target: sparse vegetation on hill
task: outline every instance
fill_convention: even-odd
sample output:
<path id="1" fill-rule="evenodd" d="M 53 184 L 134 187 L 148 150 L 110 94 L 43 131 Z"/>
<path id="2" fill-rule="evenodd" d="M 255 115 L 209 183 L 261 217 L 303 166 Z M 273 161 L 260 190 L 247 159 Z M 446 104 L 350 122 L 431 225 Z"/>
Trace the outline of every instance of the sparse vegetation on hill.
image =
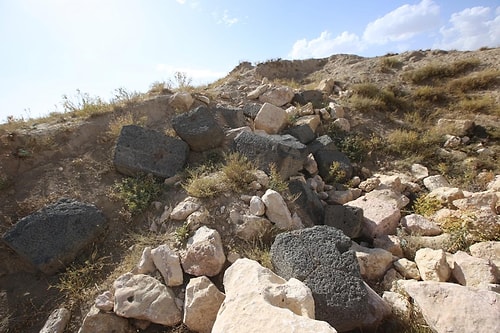
<path id="1" fill-rule="evenodd" d="M 233 151 L 219 148 L 204 152 L 192 152 L 184 169 L 167 181 L 148 175 L 130 177 L 119 174 L 113 166 L 114 147 L 124 125 L 139 125 L 178 138 L 172 127 L 172 117 L 187 110 L 173 108 L 168 103 L 175 92 L 185 92 L 194 98 L 188 109 L 207 104 L 224 129 L 231 129 L 230 121 L 214 109 L 242 107 L 241 116 L 250 129 L 256 129 L 250 105 L 259 101 L 247 99 L 247 94 L 260 87 L 288 86 L 298 92 L 314 90 L 323 79 L 333 79 L 331 93 L 320 92 L 321 100 L 310 101 L 320 122 L 314 136 L 329 135 L 336 147 L 353 163 L 353 175 L 363 181 L 380 172 L 409 173 L 411 164 L 419 163 L 427 167 L 431 175 L 443 175 L 452 186 L 471 192 L 483 191 L 500 171 L 498 160 L 500 153 L 500 49 L 484 49 L 473 52 L 417 51 L 374 58 L 366 58 L 350 55 L 335 55 L 326 59 L 300 61 L 272 60 L 254 65 L 247 62 L 241 63 L 226 77 L 205 87 L 194 87 L 188 75 L 178 72 L 170 82 L 154 82 L 147 93 L 129 92 L 121 87 L 109 102 L 79 91 L 73 96 L 63 96 L 63 113 L 54 113 L 43 119 L 11 119 L 0 127 L 0 233 L 6 232 L 21 218 L 65 196 L 96 204 L 110 221 L 105 240 L 80 256 L 63 272 L 41 279 L 33 272 L 24 275 L 26 268 L 7 247 L 0 243 L 0 282 L 4 283 L 11 299 L 5 302 L 0 298 L 0 323 L 0 332 L 37 332 L 54 307 L 67 306 L 75 312 L 67 332 L 76 332 L 96 295 L 110 286 L 114 278 L 135 268 L 145 247 L 166 243 L 183 250 L 194 230 L 193 223 L 165 218 L 165 212 L 190 195 L 210 211 L 206 224 L 219 228 L 226 251 L 256 260 L 265 267 L 272 268 L 270 249 L 278 230 L 274 228 L 250 240 L 240 239 L 234 235 L 233 219 L 242 224 L 245 208 L 252 195 L 261 196 L 268 188 L 280 192 L 289 207 L 294 207 L 300 196 L 289 194 L 289 179 L 283 179 L 274 163 L 270 165 L 265 186 L 258 182 L 257 162 Z M 471 212 L 466 218 L 449 215 L 441 224 L 443 231 L 451 235 L 446 251 L 466 251 L 475 242 L 500 239 L 500 228 L 482 223 L 480 217 Z M 422 194 L 412 196 L 404 214 L 416 213 L 430 219 L 439 209 L 452 205 Z M 324 180 L 329 190 L 345 190 L 353 184 L 339 162 L 332 162 Z M 319 108 L 331 112 L 330 104 L 345 108 L 351 128 L 346 132 L 331 120 L 320 117 Z M 403 246 L 411 259 L 421 246 L 421 238 L 400 231 Z M 475 122 L 473 126 L 462 131 L 446 123 L 437 123 L 440 118 Z M 415 322 L 397 323 L 408 332 L 428 332 L 427 328 L 414 318 Z M 183 325 L 173 328 L 149 328 L 145 332 L 190 332 Z M 286 130 L 296 125 L 302 114 L 286 113 Z M 220 288 L 223 276 L 217 275 L 212 279 Z M 296 106 L 299 111 L 307 109 L 294 102 L 281 107 Z M 157 151 L 158 160 L 166 152 Z"/>

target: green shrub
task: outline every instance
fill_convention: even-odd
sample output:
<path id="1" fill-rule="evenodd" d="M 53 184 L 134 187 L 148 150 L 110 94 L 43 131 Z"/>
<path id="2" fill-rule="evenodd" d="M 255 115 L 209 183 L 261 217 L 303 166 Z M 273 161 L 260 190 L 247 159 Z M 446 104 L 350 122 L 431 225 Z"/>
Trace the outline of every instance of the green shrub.
<path id="1" fill-rule="evenodd" d="M 246 189 L 250 183 L 256 179 L 254 171 L 256 170 L 256 167 L 244 156 L 237 153 L 231 153 L 225 157 L 226 161 L 224 166 L 222 167 L 222 171 L 225 175 L 231 189 L 232 189 L 236 192 L 240 192 Z"/>
<path id="2" fill-rule="evenodd" d="M 278 171 L 276 166 L 275 164 L 271 164 L 270 166 L 269 183 L 268 187 L 273 190 L 277 192 L 282 193 L 288 190 L 288 183 L 284 180 L 283 179 Z"/>
<path id="3" fill-rule="evenodd" d="M 142 175 L 144 176 L 132 177 L 128 177 L 119 182 L 115 182 L 111 195 L 113 198 L 117 198 L 123 201 L 127 211 L 132 215 L 138 214 L 144 211 L 150 204 L 154 200 L 161 194 L 163 185 L 159 180 L 152 176 L 148 175 Z"/>
<path id="4" fill-rule="evenodd" d="M 427 196 L 419 196 L 413 203 L 413 211 L 417 214 L 427 217 L 429 217 L 436 213 L 437 211 L 443 207 L 443 206 L 440 200 L 436 198 Z"/>
<path id="5" fill-rule="evenodd" d="M 411 130 L 407 130 L 397 129 L 389 134 L 387 137 L 387 149 L 392 152 L 403 156 L 408 157 L 418 152 L 421 147 L 420 136 L 418 132 Z"/>
<path id="6" fill-rule="evenodd" d="M 327 182 L 338 183 L 342 183 L 347 180 L 346 179 L 346 173 L 339 162 L 335 161 L 330 165 L 328 176 L 326 180 Z"/>
<path id="7" fill-rule="evenodd" d="M 372 111 L 379 111 L 383 112 L 390 111 L 399 111 L 407 109 L 408 105 L 407 101 L 404 98 L 404 94 L 393 86 L 385 87 L 381 90 L 377 85 L 370 83 L 353 84 L 350 88 L 354 94 L 349 98 L 349 102 L 352 108 L 364 113 Z"/>

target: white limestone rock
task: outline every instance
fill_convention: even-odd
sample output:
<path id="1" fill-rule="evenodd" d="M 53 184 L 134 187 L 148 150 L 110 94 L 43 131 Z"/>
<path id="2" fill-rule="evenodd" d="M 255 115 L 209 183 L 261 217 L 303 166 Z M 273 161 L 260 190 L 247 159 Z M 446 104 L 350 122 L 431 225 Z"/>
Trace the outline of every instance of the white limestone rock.
<path id="1" fill-rule="evenodd" d="M 127 318 L 132 318 L 141 320 L 145 320 L 167 326 L 173 326 L 179 323 L 182 319 L 181 312 L 177 306 L 175 300 L 175 296 L 169 288 L 151 276 L 140 274 L 135 275 L 131 273 L 126 273 L 115 280 L 113 284 L 115 304 L 114 305 L 114 312 L 119 316 Z"/>
<path id="2" fill-rule="evenodd" d="M 78 333 L 91 333 L 102 332 L 125 333 L 135 333 L 137 329 L 133 329 L 126 318 L 120 317 L 115 314 L 101 311 L 94 306 L 92 306 L 90 310 L 85 317 L 82 325 L 78 331 Z"/>
<path id="3" fill-rule="evenodd" d="M 272 229 L 272 224 L 269 220 L 262 216 L 248 215 L 241 216 L 241 221 L 236 227 L 235 235 L 242 239 L 250 242 L 260 238 L 269 233 Z"/>
<path id="4" fill-rule="evenodd" d="M 448 187 L 440 187 L 431 191 L 427 196 L 431 198 L 435 198 L 439 200 L 441 203 L 446 204 L 452 204 L 455 200 L 464 198 L 464 194 L 463 191 L 458 188 Z"/>
<path id="5" fill-rule="evenodd" d="M 403 217 L 400 222 L 401 225 L 408 233 L 416 235 L 427 236 L 435 236 L 441 234 L 442 232 L 441 228 L 435 223 L 429 220 L 423 216 L 418 214 L 410 214 Z"/>
<path id="6" fill-rule="evenodd" d="M 250 199 L 249 212 L 249 213 L 258 216 L 263 216 L 265 213 L 266 208 L 264 203 L 260 197 L 258 196 L 254 196 Z"/>
<path id="7" fill-rule="evenodd" d="M 417 251 L 415 255 L 415 261 L 421 276 L 422 280 L 427 281 L 436 281 L 443 282 L 448 281 L 451 274 L 451 271 L 448 263 L 446 259 L 446 255 L 445 251 L 441 249 L 435 250 L 428 248 L 422 248 Z"/>
<path id="8" fill-rule="evenodd" d="M 182 111 L 188 111 L 194 103 L 194 99 L 190 93 L 186 92 L 177 92 L 170 97 L 169 102 L 170 106 L 175 109 Z"/>
<path id="9" fill-rule="evenodd" d="M 181 263 L 183 268 L 186 273 L 196 276 L 200 276 L 204 275 L 209 276 L 216 276 L 222 269 L 226 260 L 220 235 L 216 230 L 203 226 L 195 232 L 193 236 L 188 239 L 185 253 L 182 254 L 181 259 Z"/>
<path id="10" fill-rule="evenodd" d="M 453 276 L 461 285 L 481 288 L 486 289 L 488 284 L 494 284 L 498 282 L 495 273 L 495 267 L 491 264 L 489 260 L 474 257 L 462 251 L 458 251 L 453 255 L 454 263 L 453 270 L 452 272 Z"/>
<path id="11" fill-rule="evenodd" d="M 413 279 L 417 280 L 421 280 L 420 272 L 419 271 L 416 263 L 405 258 L 400 258 L 393 263 L 394 268 L 405 278 Z"/>
<path id="12" fill-rule="evenodd" d="M 250 99 L 255 99 L 260 98 L 258 97 L 269 89 L 269 84 L 262 84 L 255 89 L 249 93 L 247 94 L 247 98 Z"/>
<path id="13" fill-rule="evenodd" d="M 263 93 L 259 97 L 259 101 L 263 103 L 269 103 L 279 107 L 291 102 L 295 94 L 292 88 L 285 86 L 281 86 L 273 89 L 269 89 Z"/>
<path id="14" fill-rule="evenodd" d="M 369 280 L 375 281 L 381 279 L 389 268 L 391 267 L 393 259 L 393 255 L 388 251 L 378 248 L 369 248 L 361 246 L 354 242 L 353 243 L 350 249 L 356 252 L 355 253 L 360 268 L 360 272 L 363 278 Z"/>
<path id="15" fill-rule="evenodd" d="M 269 103 L 264 103 L 259 111 L 256 116 L 254 121 L 255 129 L 264 131 L 268 134 L 276 134 L 283 130 L 287 124 L 288 120 L 286 111 L 279 107 Z"/>
<path id="16" fill-rule="evenodd" d="M 394 202 L 388 201 L 377 197 L 373 197 L 369 201 L 365 195 L 355 200 L 348 202 L 347 205 L 362 208 L 364 217 L 363 222 L 363 234 L 368 237 L 373 238 L 383 235 L 395 234 L 402 214 Z"/>
<path id="17" fill-rule="evenodd" d="M 266 215 L 269 220 L 276 225 L 276 227 L 282 230 L 287 230 L 298 229 L 302 227 L 301 225 L 296 225 L 286 204 L 286 203 L 280 194 L 274 190 L 268 189 L 262 197 L 262 201 L 263 201 L 266 207 Z"/>
<path id="18" fill-rule="evenodd" d="M 171 213 L 170 216 L 171 219 L 179 221 L 183 221 L 191 214 L 196 211 L 201 207 L 198 203 L 194 202 L 193 198 L 188 197 L 184 200 L 178 204 L 174 208 Z"/>
<path id="19" fill-rule="evenodd" d="M 488 241 L 484 242 L 480 242 L 472 245 L 469 248 L 471 255 L 475 257 L 484 259 L 489 260 L 500 270 L 500 241 Z"/>
<path id="20" fill-rule="evenodd" d="M 430 176 L 423 179 L 424 186 L 430 191 L 432 191 L 435 189 L 442 187 L 449 187 L 450 185 L 448 181 L 441 175 L 433 175 L 435 176 Z"/>
<path id="21" fill-rule="evenodd" d="M 114 296 L 110 291 L 106 291 L 103 293 L 99 294 L 96 298 L 95 303 L 95 307 L 99 309 L 100 310 L 108 312 L 112 311 L 114 306 Z"/>
<path id="22" fill-rule="evenodd" d="M 399 258 L 403 258 L 403 251 L 401 245 L 401 241 L 399 237 L 395 235 L 381 235 L 375 238 L 374 237 L 373 243 L 374 247 L 379 248 L 381 248 L 390 252 L 395 256 Z"/>
<path id="23" fill-rule="evenodd" d="M 135 274 L 150 274 L 154 272 L 156 270 L 151 253 L 152 248 L 148 246 L 149 247 L 145 247 L 143 251 L 139 262 L 136 267 L 134 271 Z"/>
<path id="24" fill-rule="evenodd" d="M 71 313 L 68 309 L 64 308 L 58 308 L 51 312 L 49 317 L 42 328 L 38 333 L 63 333 L 71 317 Z"/>
<path id="25" fill-rule="evenodd" d="M 226 297 L 219 311 L 211 333 L 265 333 L 288 332 L 315 333 L 331 333 L 338 332 L 326 322 L 314 320 L 314 301 L 311 291 L 305 284 L 293 278 L 287 281 L 278 276 L 268 269 L 262 267 L 255 261 L 248 259 L 239 259 L 227 269 L 224 275 L 224 286 L 226 293 Z"/>
<path id="26" fill-rule="evenodd" d="M 157 247 L 151 251 L 152 258 L 155 266 L 160 272 L 162 274 L 165 284 L 170 287 L 174 286 L 178 286 L 183 284 L 183 272 L 181 267 L 178 253 L 167 245 L 164 244 Z"/>
<path id="27" fill-rule="evenodd" d="M 225 297 L 223 293 L 219 291 L 215 285 L 205 276 L 194 278 L 191 279 L 186 287 L 185 296 L 185 301 L 183 321 L 186 326 L 191 330 L 201 333 L 210 333 L 217 316 L 220 307 Z"/>
<path id="28" fill-rule="evenodd" d="M 399 288 L 409 295 L 419 308 L 426 322 L 434 332 L 441 333 L 467 333 L 471 332 L 480 333 L 486 333 L 497 332 L 499 328 L 500 308 L 500 294 L 475 288 L 467 287 L 452 283 L 429 281 L 419 282 L 412 280 L 401 281 L 398 281 Z"/>
<path id="29" fill-rule="evenodd" d="M 411 167 L 411 172 L 413 176 L 416 180 L 421 180 L 429 176 L 428 168 L 420 164 L 413 164 Z"/>

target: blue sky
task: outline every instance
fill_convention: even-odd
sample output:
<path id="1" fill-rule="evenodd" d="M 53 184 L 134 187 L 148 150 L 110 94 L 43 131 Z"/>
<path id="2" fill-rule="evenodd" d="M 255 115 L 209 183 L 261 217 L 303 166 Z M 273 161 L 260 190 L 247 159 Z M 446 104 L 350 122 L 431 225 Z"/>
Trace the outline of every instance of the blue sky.
<path id="1" fill-rule="evenodd" d="M 131 91 L 146 92 L 154 81 L 168 81 L 176 71 L 185 72 L 196 84 L 210 83 L 223 76 L 242 61 L 258 62 L 277 58 L 290 59 L 319 58 L 341 53 L 375 56 L 393 52 L 422 49 L 443 49 L 474 50 L 483 46 L 500 47 L 500 5 L 498 0 L 413 0 L 355 1 L 311 0 L 307 1 L 263 0 L 246 1 L 242 0 L 0 0 L 0 123 L 10 115 L 20 118 L 36 117 L 61 110 L 62 95 L 75 96 L 76 89 L 108 100 L 116 88 L 124 88 Z"/>

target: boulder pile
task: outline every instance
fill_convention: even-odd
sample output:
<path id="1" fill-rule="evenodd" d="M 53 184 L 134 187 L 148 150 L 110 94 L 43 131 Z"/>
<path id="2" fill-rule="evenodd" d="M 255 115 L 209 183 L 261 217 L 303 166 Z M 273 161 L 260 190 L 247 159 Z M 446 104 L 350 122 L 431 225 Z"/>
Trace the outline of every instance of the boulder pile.
<path id="1" fill-rule="evenodd" d="M 487 190 L 473 193 L 451 186 L 442 176 L 430 175 L 426 166 L 415 164 L 406 172 L 388 172 L 373 174 L 351 162 L 324 131 L 324 124 L 334 123 L 340 131 L 350 131 L 351 126 L 346 109 L 325 97 L 340 89 L 332 82 L 321 82 L 321 89 L 297 92 L 264 79 L 260 84 L 222 93 L 220 97 L 239 102 L 239 106 L 210 105 L 209 99 L 184 93 L 170 98 L 171 106 L 187 111 L 171 119 L 176 138 L 138 126 L 124 126 L 115 148 L 114 164 L 117 171 L 126 175 L 149 173 L 170 180 L 194 156 L 217 149 L 227 152 L 236 152 L 254 162 L 259 170 L 249 192 L 240 195 L 228 194 L 224 204 L 218 206 L 190 195 L 173 207 L 165 206 L 149 226 L 152 232 L 164 232 L 169 223 L 184 223 L 191 232 L 184 245 L 166 243 L 154 248 L 145 247 L 135 269 L 116 278 L 110 290 L 100 294 L 83 321 L 79 332 L 134 332 L 152 325 L 174 326 L 182 323 L 193 332 L 239 333 L 248 332 L 320 332 L 375 331 L 393 318 L 409 318 L 418 310 L 426 324 L 435 332 L 495 332 L 500 326 L 500 241 L 479 242 L 461 251 L 450 251 L 458 240 L 449 227 L 450 221 L 460 221 L 456 228 L 466 225 L 485 226 L 490 230 L 500 227 L 500 175 L 490 182 Z M 54 228 L 74 229 L 82 239 L 75 251 L 93 241 L 105 220 L 95 209 L 86 205 L 63 201 L 21 221 L 3 237 L 19 254 L 26 257 L 45 273 L 52 274 L 59 268 L 55 263 L 72 244 L 61 241 L 56 250 L 45 250 L 52 258 L 40 258 L 42 253 L 33 253 L 24 239 L 35 226 L 40 239 L 50 244 Z M 277 233 L 270 250 L 272 271 L 225 243 L 234 238 L 251 242 Z M 407 213 L 408 206 L 416 197 L 438 201 L 442 208 L 427 216 Z M 288 184 L 288 196 L 269 187 L 272 166 Z M 447 140 L 443 150 L 453 151 L 456 140 Z M 37 224 L 49 220 L 50 230 L 39 230 Z M 77 254 L 70 253 L 60 261 L 67 265 Z M 55 313 L 45 325 L 53 328 L 58 317 Z M 337 168 L 335 182 L 331 180 L 332 164 Z M 460 128 L 460 121 L 442 120 Z M 461 138 L 467 130 L 449 134 Z M 63 211 L 70 217 L 55 216 Z M 82 226 L 82 210 L 87 216 Z"/>

